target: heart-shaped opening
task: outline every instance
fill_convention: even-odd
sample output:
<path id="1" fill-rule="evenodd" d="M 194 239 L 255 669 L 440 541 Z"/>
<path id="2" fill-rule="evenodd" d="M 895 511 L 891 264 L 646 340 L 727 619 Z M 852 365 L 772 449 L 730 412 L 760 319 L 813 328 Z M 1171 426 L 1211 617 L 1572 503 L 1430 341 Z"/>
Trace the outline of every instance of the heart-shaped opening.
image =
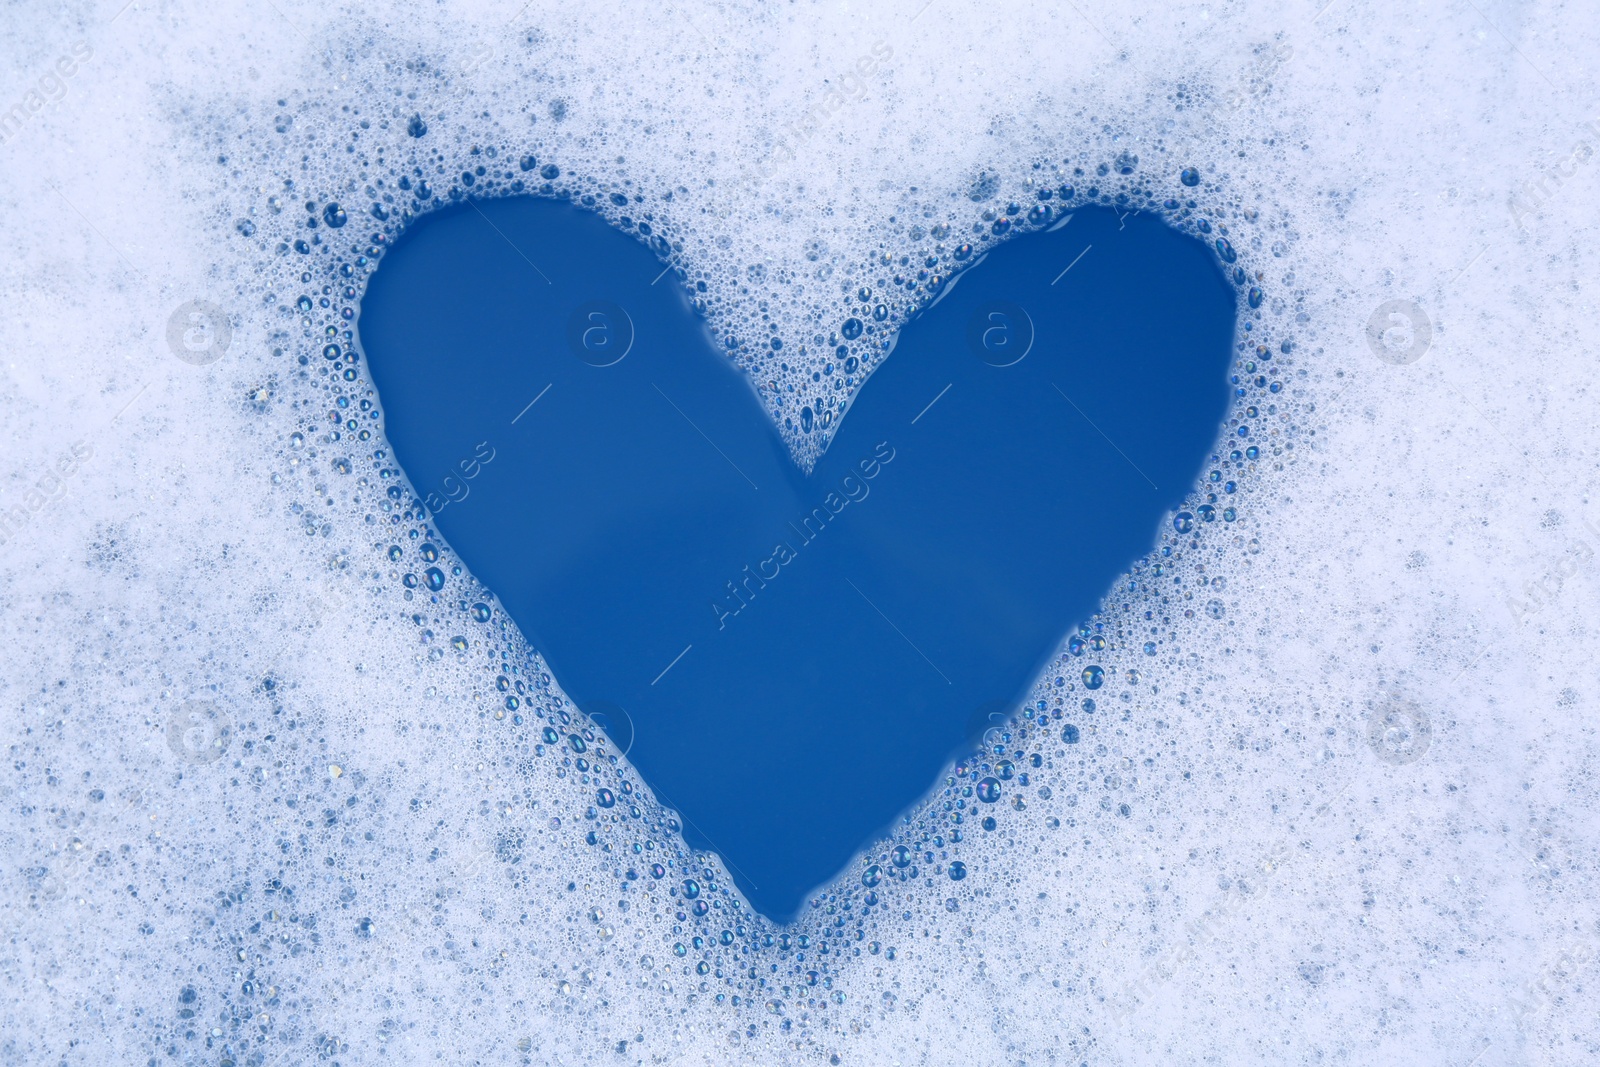
<path id="1" fill-rule="evenodd" d="M 440 536 L 495 594 L 576 704 L 605 726 L 659 800 L 681 814 L 688 843 L 718 852 L 752 906 L 782 921 L 932 787 L 950 758 L 1013 712 L 1070 629 L 1088 620 L 1194 486 L 1226 410 L 1236 297 L 1208 248 L 1147 215 L 1089 207 L 1003 244 L 956 278 L 899 333 L 896 350 L 862 386 L 854 359 L 798 353 L 819 389 L 751 381 L 716 349 L 676 277 L 640 242 L 564 201 L 515 197 L 443 208 L 413 224 L 385 258 L 361 304 L 360 339 L 382 402 L 387 436 Z M 504 698 L 550 757 L 570 760 L 594 791 L 592 844 L 624 849 L 639 808 L 615 766 L 597 761 L 508 677 Z M 994 827 L 1006 816 L 1008 782 L 1028 769 L 1004 764 L 977 786 L 949 790 L 950 841 Z M 1051 683 L 1074 693 L 1063 735 L 1093 709 L 1103 675 L 1094 648 L 1162 641 L 1159 624 L 1148 633 L 1084 631 L 1082 666 Z M 803 434 L 829 426 L 829 448 L 808 474 L 800 469 L 762 400 Z M 410 581 L 442 600 L 463 595 L 428 552 Z M 858 389 L 847 413 L 822 407 L 824 377 Z"/>

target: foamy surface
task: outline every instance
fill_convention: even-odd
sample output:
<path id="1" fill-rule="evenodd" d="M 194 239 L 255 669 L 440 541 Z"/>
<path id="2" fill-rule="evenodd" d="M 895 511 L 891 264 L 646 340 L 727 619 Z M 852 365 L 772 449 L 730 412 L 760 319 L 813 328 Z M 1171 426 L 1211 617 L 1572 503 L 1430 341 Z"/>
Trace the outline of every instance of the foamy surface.
<path id="1" fill-rule="evenodd" d="M 1590 1063 L 1600 1045 L 1594 635 L 1600 516 L 1592 504 L 1597 26 L 1584 5 L 1375 6 L 1368 3 L 974 8 L 943 0 L 876 6 L 462 4 L 406 10 L 275 2 L 244 8 L 114 1 L 93 6 L 11 6 L 0 17 L 5 65 L 0 511 L 0 723 L 7 747 L 0 826 L 0 1059 L 24 1064 L 187 1063 Z M 691 854 L 616 747 L 595 733 L 581 768 L 568 738 L 589 728 L 418 511 L 347 338 L 366 278 L 411 212 L 455 195 L 497 195 L 515 185 L 578 197 L 655 242 L 807 464 L 927 289 L 1062 193 L 1153 211 L 1223 247 L 1261 305 L 1240 321 L 1240 396 L 1188 513 L 1053 666 L 1015 719 L 793 927 L 770 927 L 732 894 L 715 858 Z M 951 808 L 1001 758 L 1029 768 L 996 832 L 947 839 Z M 810 376 L 841 357 L 858 359 L 857 382 L 831 393 Z M 628 794 L 639 814 L 591 811 L 596 779 Z M 1097 703 L 1069 744 L 1059 712 Z"/>

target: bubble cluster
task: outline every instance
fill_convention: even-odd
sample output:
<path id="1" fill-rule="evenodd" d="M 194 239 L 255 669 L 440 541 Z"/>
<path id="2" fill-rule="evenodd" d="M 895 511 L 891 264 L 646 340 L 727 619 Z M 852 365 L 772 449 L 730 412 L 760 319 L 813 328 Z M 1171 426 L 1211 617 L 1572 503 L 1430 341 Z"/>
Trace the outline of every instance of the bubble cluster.
<path id="1" fill-rule="evenodd" d="M 123 180 L 103 203 L 79 175 L 58 169 L 21 226 L 7 417 L 49 445 L 6 488 L 5 625 L 21 669 L 0 680 L 8 705 L 4 898 L 15 923 L 3 993 L 13 1027 L 0 1045 L 17 1062 L 833 1062 L 1167 1062 L 1174 1046 L 1231 1063 L 1291 1059 L 1237 1019 L 1295 1016 L 1298 1059 L 1407 1058 L 1482 1051 L 1464 1012 L 1507 1047 L 1527 1031 L 1581 1045 L 1576 967 L 1600 933 L 1570 902 L 1593 895 L 1592 841 L 1569 818 L 1593 803 L 1581 677 L 1529 671 L 1510 717 L 1507 672 L 1474 676 L 1494 601 L 1435 577 L 1508 554 L 1481 512 L 1533 483 L 1497 438 L 1461 455 L 1464 420 L 1406 439 L 1415 383 L 1460 332 L 1460 306 L 1415 276 L 1416 239 L 1389 250 L 1347 241 L 1378 229 L 1367 205 L 1484 180 L 1453 170 L 1449 122 L 1407 141 L 1437 172 L 1347 151 L 1320 112 L 1340 106 L 1282 10 L 1179 12 L 1101 28 L 1023 14 L 979 25 L 957 8 L 871 13 L 708 8 L 479 11 L 438 13 L 238 13 L 239 39 L 123 13 L 111 28 L 176 68 L 160 89 L 101 47 L 73 91 L 114 62 L 129 99 L 95 97 L 101 144 L 69 139 L 74 96 L 24 131 L 42 149 L 56 135 Z M 1232 405 L 1198 485 L 1015 705 L 981 710 L 982 737 L 787 927 L 750 912 L 718 857 L 685 847 L 678 815 L 629 766 L 632 723 L 577 706 L 432 524 L 428 500 L 394 462 L 356 334 L 364 288 L 408 225 L 437 207 L 507 195 L 566 197 L 648 245 L 750 381 L 802 467 L 819 456 L 902 326 L 990 250 L 1089 204 L 1153 214 L 1205 243 L 1239 297 Z M 1486 67 L 1406 11 L 1403 58 L 1337 8 L 1322 17 L 1341 57 L 1373 48 L 1375 85 L 1426 38 L 1456 72 Z M 1584 620 L 1538 613 L 1536 659 L 1585 643 Z M 1369 471 L 1363 434 L 1421 451 L 1426 478 L 1391 454 Z M 1399 274 L 1381 294 L 1350 281 L 1353 264 L 1383 255 Z M 1432 483 L 1472 462 L 1482 477 L 1456 499 Z M 60 454 L 86 455 L 61 493 L 46 476 Z M 1405 569 L 1383 567 L 1380 545 L 1398 537 Z M 1374 135 L 1372 114 L 1349 110 L 1354 137 Z M 1 164 L 29 189 L 20 149 Z M 18 24 L 19 55 L 43 32 Z"/>

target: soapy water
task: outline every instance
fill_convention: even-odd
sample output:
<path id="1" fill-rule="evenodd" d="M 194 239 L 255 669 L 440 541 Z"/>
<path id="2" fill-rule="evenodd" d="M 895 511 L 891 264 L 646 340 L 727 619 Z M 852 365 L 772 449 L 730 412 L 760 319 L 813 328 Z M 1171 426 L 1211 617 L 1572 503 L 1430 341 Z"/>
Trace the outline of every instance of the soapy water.
<path id="1" fill-rule="evenodd" d="M 423 495 L 428 522 L 545 660 L 565 696 L 587 712 L 602 698 L 628 709 L 631 771 L 684 818 L 687 842 L 717 852 L 749 906 L 784 920 L 893 823 L 981 731 L 964 728 L 974 707 L 998 695 L 1015 703 L 1072 627 L 1092 616 L 1110 584 L 1149 549 L 1202 472 L 1228 404 L 1237 300 L 1208 247 L 1152 218 L 1085 205 L 1037 210 L 1034 232 L 996 248 L 942 288 L 896 338 L 895 356 L 874 374 L 809 477 L 801 474 L 744 375 L 726 365 L 648 250 L 570 203 L 523 196 L 479 201 L 423 217 L 385 254 L 360 303 L 359 352 L 382 409 L 387 447 Z M 411 585 L 451 589 L 433 551 L 409 552 L 397 541 L 389 550 Z M 961 796 L 944 829 L 958 843 L 976 810 Z M 852 356 L 824 365 L 850 386 Z M 515 692 L 505 708 L 526 713 L 527 694 Z M 517 250 L 538 250 L 535 273 Z M 1057 685 L 1054 716 L 1072 690 Z M 1230 504 L 1212 522 L 1236 520 Z"/>
<path id="2" fill-rule="evenodd" d="M 1506 378 L 1497 352 L 1588 336 L 1576 302 L 1547 292 L 1507 298 L 1505 279 L 1593 275 L 1584 200 L 1483 190 L 1455 159 L 1464 138 L 1526 182 L 1543 176 L 1511 138 L 1457 125 L 1446 108 L 1464 68 L 1506 101 L 1503 124 L 1570 158 L 1593 32 L 1559 10 L 1460 29 L 1415 13 L 1186 10 L 1137 23 L 1063 12 L 981 29 L 938 5 L 877 17 L 687 8 L 627 19 L 602 10 L 468 13 L 356 33 L 307 8 L 260 13 L 261 26 L 175 27 L 138 8 L 15 29 L 31 80 L 91 31 L 94 57 L 7 139 L 6 169 L 32 197 L 18 208 L 5 424 L 24 455 L 5 482 L 7 697 L 5 1057 L 18 1062 L 899 1062 L 1135 1062 L 1193 1058 L 1582 1062 L 1594 1047 L 1593 737 L 1586 727 L 1590 535 L 1580 462 L 1592 449 L 1571 357 Z M 762 395 L 801 463 L 820 455 L 851 397 L 807 386 L 843 344 L 868 374 L 949 259 L 1012 236 L 1047 189 L 1152 213 L 1207 237 L 1242 289 L 1238 384 L 1226 442 L 1154 556 L 1127 576 L 1018 708 L 973 711 L 993 732 L 862 869 L 789 928 L 750 916 L 713 857 L 685 850 L 675 817 L 629 779 L 621 734 L 588 723 L 429 527 L 417 496 L 385 452 L 380 412 L 347 345 L 365 280 L 412 211 L 490 183 L 578 199 L 656 246 Z M 1345 149 L 1342 137 L 1394 130 L 1389 104 L 1337 105 L 1350 77 L 1386 84 L 1394 19 L 1448 60 L 1388 89 L 1439 123 L 1409 132 L 1404 164 Z M 595 795 L 578 760 L 608 769 L 614 803 L 640 809 L 636 840 L 612 851 L 587 844 Z M 945 805 L 997 790 L 1026 801 L 952 848 Z M 60 161 L 31 177 L 22 157 L 60 144 L 129 172 L 114 190 Z M 128 101 L 119 89 L 155 51 L 179 64 L 169 83 Z M 1426 175 L 1429 217 L 1388 213 Z M 159 157 L 137 147 L 153 125 L 177 148 Z M 868 891 L 890 903 L 863 920 L 855 902 Z M 1174 652 L 1147 657 L 1152 627 Z M 427 565 L 402 571 L 390 544 Z M 1520 560 L 1486 579 L 1481 560 Z"/>

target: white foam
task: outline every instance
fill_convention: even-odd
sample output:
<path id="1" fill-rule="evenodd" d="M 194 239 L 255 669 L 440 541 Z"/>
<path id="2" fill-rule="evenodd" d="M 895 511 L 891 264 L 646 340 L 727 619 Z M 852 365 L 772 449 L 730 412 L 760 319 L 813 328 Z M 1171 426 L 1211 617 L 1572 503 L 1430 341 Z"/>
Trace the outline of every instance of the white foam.
<path id="1" fill-rule="evenodd" d="M 1600 526 L 1586 488 L 1596 455 L 1587 350 L 1594 342 L 1595 25 L 1579 6 L 1161 5 L 1142 13 L 1077 5 L 971 9 L 942 0 L 858 12 L 837 6 L 452 5 L 443 11 L 278 3 L 233 10 L 192 5 L 6 12 L 7 100 L 27 111 L 5 140 L 1 511 L 21 508 L 1 555 L 5 945 L 0 980 L 7 1062 L 832 1062 L 1589 1062 L 1596 1046 L 1594 557 Z M 421 567 L 370 441 L 331 440 L 320 318 L 292 309 L 333 257 L 275 252 L 304 231 L 304 202 L 337 200 L 370 233 L 367 186 L 416 160 L 440 193 L 492 145 L 500 167 L 531 151 L 583 191 L 639 193 L 743 360 L 775 333 L 786 345 L 757 375 L 781 424 L 866 284 L 898 323 L 913 299 L 883 300 L 885 270 L 948 224 L 947 247 L 1044 175 L 1139 157 L 1132 179 L 1220 221 L 1267 294 L 1259 329 L 1293 341 L 1264 459 L 1242 477 L 1238 521 L 1209 525 L 1172 591 L 1160 656 L 1142 655 L 1142 602 L 1119 595 L 1101 620 L 1114 636 L 1098 710 L 1070 749 L 1053 723 L 1022 810 L 944 850 L 972 873 L 879 888 L 887 904 L 823 957 L 672 946 L 721 929 L 735 899 L 709 889 L 710 919 L 679 921 L 665 886 L 706 871 L 643 799 L 636 857 L 582 844 L 593 785 L 533 746 L 549 696 L 524 666 L 526 725 L 514 728 L 495 680 L 516 636 L 469 621 L 470 577 L 453 577 L 437 606 L 399 581 Z M 1367 321 L 1387 301 L 1417 302 L 1432 326 L 1429 350 L 1409 365 L 1374 358 Z M 169 319 L 194 299 L 222 308 L 233 336 L 221 361 L 192 365 L 169 344 Z M 1429 731 L 1398 748 L 1371 724 L 1387 712 L 1427 715 Z M 793 933 L 820 937 L 837 916 L 821 908 Z M 92 56 L 50 82 L 80 40 Z M 1176 182 L 1185 165 L 1206 177 L 1193 195 Z M 820 436 L 790 433 L 803 462 Z"/>

